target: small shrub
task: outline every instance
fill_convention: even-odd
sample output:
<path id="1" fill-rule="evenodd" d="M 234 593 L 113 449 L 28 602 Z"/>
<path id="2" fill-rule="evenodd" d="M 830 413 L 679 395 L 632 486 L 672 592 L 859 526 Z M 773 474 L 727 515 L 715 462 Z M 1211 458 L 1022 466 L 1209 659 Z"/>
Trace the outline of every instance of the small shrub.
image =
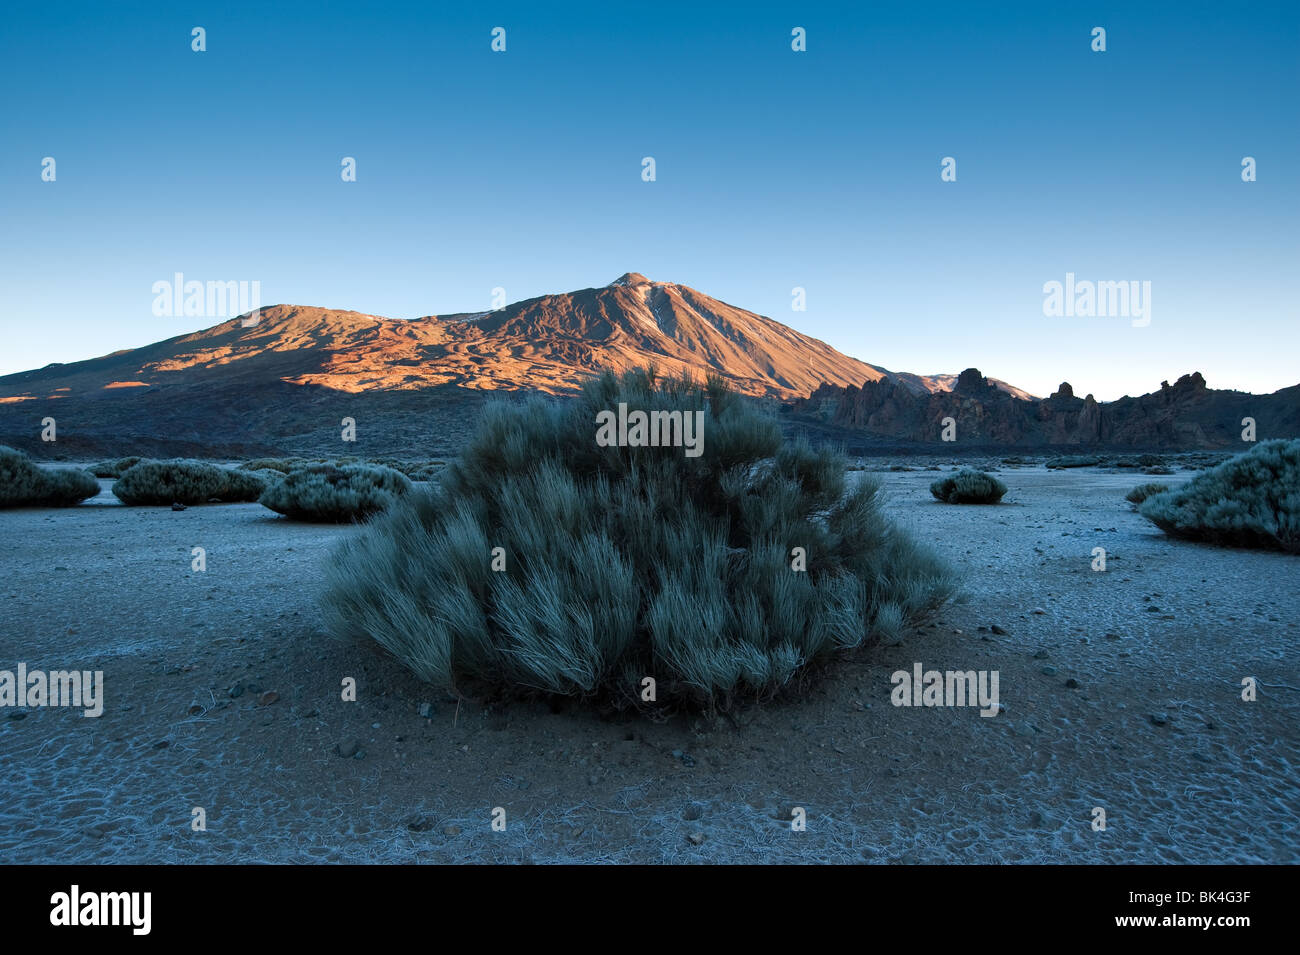
<path id="1" fill-rule="evenodd" d="M 1073 455 L 1071 456 L 1061 456 L 1050 459 L 1045 462 L 1045 467 L 1049 469 L 1062 469 L 1095 466 L 1102 462 L 1102 458 L 1094 455 Z"/>
<path id="2" fill-rule="evenodd" d="M 1139 507 L 1140 514 L 1171 536 L 1229 546 L 1280 549 L 1293 553 L 1300 552 L 1300 439 L 1268 441 L 1197 476 L 1175 490 L 1149 497 Z"/>
<path id="3" fill-rule="evenodd" d="M 137 456 L 133 456 L 112 460 L 102 461 L 91 466 L 88 470 L 98 478 L 113 479 L 119 478 L 124 472 L 139 462 L 141 458 Z"/>
<path id="4" fill-rule="evenodd" d="M 428 475 L 434 474 L 444 466 L 445 462 L 438 460 L 419 460 L 413 461 L 390 458 L 372 458 L 364 462 L 372 466 L 386 467 L 400 472 L 413 480 L 429 480 Z"/>
<path id="5" fill-rule="evenodd" d="M 278 472 L 282 475 L 286 474 L 295 469 L 307 466 L 310 462 L 305 459 L 297 458 L 258 458 L 243 462 L 238 466 L 240 470 L 255 472 L 271 470 Z"/>
<path id="6" fill-rule="evenodd" d="M 538 398 L 487 405 L 475 439 L 428 490 L 410 494 L 340 546 L 328 575 L 326 617 L 336 634 L 371 638 L 422 679 L 452 690 L 460 687 L 594 699 L 617 707 L 727 706 L 741 698 L 765 697 L 802 684 L 818 665 L 873 640 L 892 636 L 951 595 L 953 578 L 936 556 L 884 517 L 875 477 L 846 482 L 844 458 L 835 452 L 798 443 L 783 446 L 779 421 L 714 380 L 704 386 L 681 380 L 662 380 L 650 370 L 596 377 L 569 403 Z M 596 415 L 622 404 L 633 410 L 701 414 L 704 442 L 699 456 L 685 456 L 682 447 L 605 447 L 596 443 Z M 641 680 L 655 678 L 657 700 L 643 703 Z M 791 567 L 794 547 L 805 548 L 806 568 Z"/>
<path id="7" fill-rule="evenodd" d="M 226 483 L 222 490 L 214 496 L 227 503 L 234 502 L 248 502 L 257 501 L 268 486 L 267 478 L 254 472 L 248 472 L 237 469 L 222 469 Z"/>
<path id="8" fill-rule="evenodd" d="M 98 481 L 89 471 L 68 468 L 41 471 L 45 481 L 45 489 L 36 502 L 40 505 L 58 507 L 71 506 L 98 495 L 101 489 Z"/>
<path id="9" fill-rule="evenodd" d="M 1137 463 L 1139 467 L 1147 468 L 1164 466 L 1166 462 L 1162 456 L 1148 453 L 1138 456 Z"/>
<path id="10" fill-rule="evenodd" d="M 1148 498 L 1155 495 L 1169 490 L 1169 485 L 1158 483 L 1147 483 L 1135 487 L 1126 494 L 1126 500 L 1134 504 L 1140 504 Z"/>
<path id="11" fill-rule="evenodd" d="M 100 487 L 94 476 L 87 471 L 69 468 L 53 469 L 41 469 L 24 452 L 0 445 L 0 507 L 46 506 L 51 507 L 73 506 L 99 493 Z"/>
<path id="12" fill-rule="evenodd" d="M 388 507 L 398 498 L 411 490 L 411 482 L 406 476 L 390 468 L 365 465 L 318 465 L 293 471 L 281 480 L 266 487 L 259 500 L 267 508 L 296 520 L 331 522 L 361 521 Z"/>
<path id="13" fill-rule="evenodd" d="M 363 462 L 358 462 L 375 467 L 382 467 L 397 471 L 409 477 L 418 466 L 417 462 L 411 462 L 394 458 L 381 457 L 367 459 Z M 345 463 L 344 459 L 340 460 L 339 464 Z"/>
<path id="14" fill-rule="evenodd" d="M 160 461 L 145 460 L 128 469 L 113 485 L 112 491 L 124 504 L 135 506 L 182 504 L 190 505 L 206 503 L 214 499 L 226 503 L 255 501 L 266 488 L 265 479 L 251 472 L 224 468 L 205 462 L 176 459 Z"/>
<path id="15" fill-rule="evenodd" d="M 1006 485 L 998 479 L 987 473 L 969 468 L 964 468 L 955 474 L 937 480 L 931 484 L 930 489 L 933 496 L 943 502 L 953 504 L 997 504 L 1007 491 Z"/>

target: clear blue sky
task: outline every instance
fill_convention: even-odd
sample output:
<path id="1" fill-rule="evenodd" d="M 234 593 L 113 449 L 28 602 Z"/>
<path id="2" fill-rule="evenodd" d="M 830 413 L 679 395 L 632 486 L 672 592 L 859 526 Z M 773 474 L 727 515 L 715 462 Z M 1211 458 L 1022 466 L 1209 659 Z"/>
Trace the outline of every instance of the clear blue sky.
<path id="1" fill-rule="evenodd" d="M 216 321 L 153 316 L 151 285 L 178 272 L 197 280 L 260 280 L 264 305 L 288 301 L 400 317 L 487 308 L 496 285 L 512 300 L 604 284 L 626 270 L 682 283 L 784 322 L 868 362 L 919 373 L 956 372 L 969 365 L 1043 395 L 1064 379 L 1104 400 L 1148 391 L 1186 371 L 1202 370 L 1211 386 L 1265 392 L 1300 381 L 1300 240 L 1300 4 L 1238 2 L 774 4 L 313 3 L 185 4 L 8 4 L 0 44 L 0 373 L 84 358 L 181 334 Z M 1042 285 L 1069 272 L 1082 279 L 1151 281 L 1151 325 L 1136 329 L 1126 318 L 1045 318 Z M 807 53 L 790 51 L 791 27 L 807 28 Z M 943 156 L 957 158 L 957 183 L 939 181 Z M 1258 182 L 1241 182 L 1241 157 L 1257 158 Z M 341 157 L 356 157 L 358 182 L 341 182 Z M 207 29 L 207 53 L 191 51 L 191 27 Z M 507 28 L 505 54 L 489 50 L 493 26 Z M 641 181 L 641 157 L 656 157 L 657 182 Z M 1090 50 L 1092 27 L 1107 28 L 1107 52 Z M 792 287 L 807 289 L 807 312 L 791 311 Z M 57 182 L 40 181 L 44 156 L 57 159 Z"/>

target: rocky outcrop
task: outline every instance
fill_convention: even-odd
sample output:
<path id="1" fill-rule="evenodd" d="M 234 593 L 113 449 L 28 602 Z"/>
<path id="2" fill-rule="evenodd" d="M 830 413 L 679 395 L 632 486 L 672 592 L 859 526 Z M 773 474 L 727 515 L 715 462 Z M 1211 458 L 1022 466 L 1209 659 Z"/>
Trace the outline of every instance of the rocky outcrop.
<path id="1" fill-rule="evenodd" d="M 1024 400 L 996 387 L 975 368 L 962 371 L 950 392 L 916 394 L 891 377 L 850 387 L 821 386 L 808 397 L 790 404 L 790 415 L 877 438 L 939 444 L 946 417 L 956 421 L 958 445 L 1131 447 L 1136 448 L 1228 448 L 1242 445 L 1243 418 L 1255 419 L 1258 438 L 1300 436 L 1300 385 L 1267 395 L 1210 390 L 1200 372 L 1185 375 L 1172 385 L 1163 381 L 1160 391 L 1101 404 L 1091 394 L 1079 399 L 1066 381 L 1048 399 Z"/>

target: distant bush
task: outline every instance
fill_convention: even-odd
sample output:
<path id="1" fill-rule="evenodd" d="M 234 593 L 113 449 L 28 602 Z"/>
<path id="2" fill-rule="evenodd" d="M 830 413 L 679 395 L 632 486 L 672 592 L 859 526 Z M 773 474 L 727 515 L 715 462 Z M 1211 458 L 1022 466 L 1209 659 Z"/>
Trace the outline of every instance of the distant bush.
<path id="1" fill-rule="evenodd" d="M 402 460 L 391 458 L 372 458 L 364 462 L 370 465 L 387 467 L 400 472 L 413 480 L 428 480 L 444 466 L 445 462 L 438 460 Z"/>
<path id="2" fill-rule="evenodd" d="M 224 468 L 206 462 L 178 459 L 160 461 L 144 460 L 125 471 L 112 487 L 112 491 L 124 504 L 135 506 L 182 504 L 190 505 L 206 503 L 215 499 L 225 503 L 256 501 L 267 485 L 265 479 L 251 472 Z"/>
<path id="3" fill-rule="evenodd" d="M 1140 504 L 1148 498 L 1155 495 L 1169 490 L 1169 486 L 1161 483 L 1146 483 L 1135 487 L 1126 494 L 1126 500 L 1134 504 Z"/>
<path id="4" fill-rule="evenodd" d="M 867 475 L 847 486 L 844 458 L 831 450 L 783 444 L 778 420 L 712 380 L 706 387 L 641 371 L 590 380 L 576 399 L 562 404 L 539 398 L 487 406 L 475 439 L 428 490 L 412 494 L 341 545 L 328 574 L 327 616 L 335 633 L 372 638 L 422 679 L 452 690 L 460 686 L 595 699 L 617 706 L 642 706 L 642 678 L 655 678 L 658 711 L 666 705 L 719 707 L 800 684 L 819 663 L 877 638 L 891 637 L 950 595 L 954 582 L 939 559 L 882 515 L 878 480 Z M 703 443 L 699 456 L 687 456 L 682 448 L 597 445 L 597 413 L 616 410 L 621 402 L 636 410 L 701 415 Z"/>
<path id="5" fill-rule="evenodd" d="M 393 458 L 381 457 L 367 459 L 363 462 L 356 462 L 378 467 L 383 467 L 397 471 L 409 477 L 411 471 L 419 467 L 418 463 Z M 341 459 L 340 464 L 344 463 Z"/>
<path id="6" fill-rule="evenodd" d="M 42 469 L 45 485 L 44 491 L 38 498 L 37 503 L 47 506 L 71 506 L 98 495 L 100 491 L 100 485 L 91 473 L 82 469 L 61 468 L 49 470 Z"/>
<path id="7" fill-rule="evenodd" d="M 426 480 L 416 475 L 426 475 L 434 473 L 445 464 L 440 460 L 403 460 L 385 457 L 362 459 L 356 456 L 345 456 L 334 459 L 301 457 L 259 458 L 246 461 L 239 465 L 240 469 L 254 472 L 272 470 L 279 472 L 281 476 L 294 471 L 322 465 L 341 467 L 353 465 L 364 465 L 387 468 L 397 471 L 415 480 Z"/>
<path id="8" fill-rule="evenodd" d="M 133 456 L 112 460 L 102 461 L 91 466 L 88 470 L 98 478 L 118 478 L 123 473 L 142 459 L 137 456 Z"/>
<path id="9" fill-rule="evenodd" d="M 955 474 L 934 481 L 930 487 L 932 495 L 939 500 L 951 504 L 997 504 L 1007 491 L 1006 485 L 998 479 L 987 473 L 969 468 L 964 468 Z"/>
<path id="10" fill-rule="evenodd" d="M 1145 468 L 1165 466 L 1166 461 L 1159 455 L 1149 453 L 1140 455 L 1137 460 L 1138 466 Z"/>
<path id="11" fill-rule="evenodd" d="M 293 471 L 281 480 L 268 486 L 259 501 L 268 508 L 296 520 L 331 522 L 361 521 L 388 507 L 411 490 L 411 482 L 406 476 L 390 468 L 365 465 L 317 465 Z"/>
<path id="12" fill-rule="evenodd" d="M 94 476 L 87 471 L 67 468 L 57 469 L 42 469 L 22 452 L 6 446 L 0 446 L 0 508 L 32 506 L 62 507 L 75 505 L 99 493 L 100 487 Z"/>
<path id="13" fill-rule="evenodd" d="M 407 472 L 408 476 L 415 481 L 426 482 L 436 480 L 446 467 L 441 463 L 425 465 Z"/>
<path id="14" fill-rule="evenodd" d="M 1061 456 L 1049 459 L 1045 463 L 1045 467 L 1049 469 L 1063 469 L 1094 466 L 1101 464 L 1103 458 L 1093 455 L 1074 455 L 1072 456 Z"/>
<path id="15" fill-rule="evenodd" d="M 226 482 L 222 490 L 215 497 L 226 503 L 237 502 L 250 502 L 257 501 L 268 486 L 268 478 L 253 472 L 247 472 L 236 469 L 222 469 Z"/>
<path id="16" fill-rule="evenodd" d="M 1234 455 L 1221 453 L 1206 452 L 1186 455 L 1183 460 L 1182 470 L 1198 470 L 1211 468 L 1231 458 Z"/>
<path id="17" fill-rule="evenodd" d="M 1255 448 L 1198 475 L 1177 489 L 1145 499 L 1138 513 L 1172 536 L 1230 546 L 1282 549 L 1291 553 L 1300 552 L 1300 440 L 1275 440 L 1258 444 Z"/>
<path id="18" fill-rule="evenodd" d="M 302 468 L 318 462 L 316 459 L 292 458 L 259 458 L 246 461 L 239 465 L 240 470 L 256 472 L 268 470 L 279 471 L 281 475 L 286 474 L 295 469 Z"/>

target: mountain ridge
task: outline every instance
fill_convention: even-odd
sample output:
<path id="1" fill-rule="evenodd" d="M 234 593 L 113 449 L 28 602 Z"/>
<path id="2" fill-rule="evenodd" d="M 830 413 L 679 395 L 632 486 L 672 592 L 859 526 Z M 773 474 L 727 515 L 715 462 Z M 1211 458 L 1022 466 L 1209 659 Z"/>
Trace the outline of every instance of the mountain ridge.
<path id="1" fill-rule="evenodd" d="M 795 329 L 685 286 L 627 272 L 603 286 L 538 296 L 491 310 L 395 319 L 361 312 L 282 304 L 259 309 L 251 325 L 241 316 L 137 348 L 0 377 L 0 441 L 52 453 L 35 436 L 44 417 L 58 417 L 60 454 L 74 448 L 126 453 L 192 453 L 205 447 L 233 454 L 336 447 L 342 417 L 364 418 L 370 453 L 393 453 L 414 447 L 453 454 L 470 432 L 482 402 L 490 395 L 573 394 L 592 374 L 653 364 L 665 375 L 719 375 L 741 393 L 781 401 L 787 422 L 809 427 L 828 440 L 857 441 L 862 437 L 922 444 L 936 442 L 943 419 L 954 418 L 962 441 L 1012 446 L 1101 445 L 1160 447 L 1228 447 L 1241 416 L 1258 416 L 1262 435 L 1300 434 L 1300 385 L 1265 397 L 1210 390 L 1196 373 L 1156 393 L 1105 404 L 1075 396 L 1067 383 L 1045 399 L 969 368 L 956 375 L 897 372 L 850 357 Z"/>
<path id="2" fill-rule="evenodd" d="M 821 341 L 761 315 L 727 304 L 681 284 L 650 281 L 638 273 L 627 273 L 605 286 L 534 297 L 489 312 L 436 314 L 400 320 L 352 311 L 282 304 L 259 309 L 257 323 L 246 327 L 243 316 L 135 349 L 0 378 L 0 402 L 38 396 L 39 386 L 54 382 L 77 393 L 105 389 L 111 380 L 135 382 L 137 387 L 192 383 L 211 375 L 246 375 L 355 392 L 454 385 L 475 390 L 533 390 L 556 394 L 575 391 L 584 379 L 603 369 L 621 370 L 653 362 L 666 374 L 720 374 L 743 393 L 781 398 L 807 394 L 824 382 L 847 385 L 883 378 L 888 371 L 845 355 Z"/>

